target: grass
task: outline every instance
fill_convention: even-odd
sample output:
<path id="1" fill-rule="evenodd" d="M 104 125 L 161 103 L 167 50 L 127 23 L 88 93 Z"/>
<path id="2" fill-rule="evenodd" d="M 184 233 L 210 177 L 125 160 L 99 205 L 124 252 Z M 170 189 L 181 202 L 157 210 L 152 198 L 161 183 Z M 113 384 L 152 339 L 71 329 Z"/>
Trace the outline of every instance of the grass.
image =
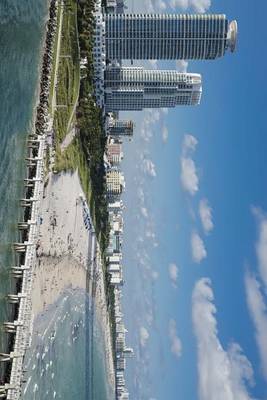
<path id="1" fill-rule="evenodd" d="M 51 78 L 51 88 L 49 96 L 49 110 L 51 114 L 52 112 L 52 101 L 54 94 L 55 75 L 56 73 L 56 60 L 58 48 L 58 43 L 59 29 L 57 28 L 56 31 L 56 35 L 54 44 L 53 49 L 52 67 Z M 57 26 L 58 28 L 59 27 L 60 17 L 60 13 L 62 13 L 62 8 L 60 8 L 58 13 L 57 16 Z"/>
<path id="2" fill-rule="evenodd" d="M 78 37 L 77 24 L 77 5 L 75 0 L 70 0 L 68 7 L 64 7 L 63 14 L 62 29 L 60 51 L 58 70 L 57 74 L 56 99 L 57 108 L 56 108 L 54 116 L 54 127 L 57 133 L 56 138 L 57 144 L 61 144 L 68 132 L 71 125 L 72 120 L 75 115 L 75 109 L 79 95 L 80 75 L 80 61 Z"/>
<path id="3" fill-rule="evenodd" d="M 66 171 L 64 172 L 70 171 L 75 172 L 77 169 L 78 171 L 82 187 L 86 197 L 90 204 L 92 197 L 90 174 L 87 162 L 81 148 L 79 139 L 75 138 L 71 144 L 66 148 L 64 152 L 59 151 L 56 153 L 55 172 Z"/>

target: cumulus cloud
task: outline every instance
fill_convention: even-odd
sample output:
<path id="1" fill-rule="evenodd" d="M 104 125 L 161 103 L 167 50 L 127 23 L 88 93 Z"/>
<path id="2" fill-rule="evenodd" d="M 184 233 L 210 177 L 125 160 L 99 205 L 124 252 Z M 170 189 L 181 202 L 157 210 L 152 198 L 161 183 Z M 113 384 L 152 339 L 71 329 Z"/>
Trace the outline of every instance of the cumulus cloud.
<path id="1" fill-rule="evenodd" d="M 194 136 L 190 135 L 185 135 L 182 147 L 182 154 L 180 162 L 181 164 L 181 173 L 180 177 L 183 188 L 192 195 L 193 195 L 198 191 L 199 187 L 199 180 L 196 168 L 195 163 L 191 157 L 191 154 L 195 151 L 197 144 L 197 140 Z"/>
<path id="2" fill-rule="evenodd" d="M 251 364 L 247 358 L 243 353 L 241 347 L 236 343 L 231 343 L 227 350 L 224 349 L 218 337 L 218 332 L 216 316 L 217 311 L 214 302 L 214 297 L 209 278 L 202 278 L 197 282 L 193 291 L 192 300 L 192 315 L 194 331 L 197 340 L 198 362 L 199 396 L 200 400 L 247 400 L 251 399 L 248 388 L 253 385 L 253 370 Z"/>
<path id="3" fill-rule="evenodd" d="M 145 0 L 145 6 L 146 12 L 151 13 L 155 13 L 160 11 L 164 11 L 167 7 L 167 4 L 162 0 Z"/>
<path id="4" fill-rule="evenodd" d="M 197 139 L 192 135 L 191 134 L 187 134 L 184 136 L 183 147 L 182 145 L 183 154 L 186 155 L 191 149 L 191 151 L 195 151 L 196 147 L 198 143 Z"/>
<path id="5" fill-rule="evenodd" d="M 170 0 L 170 7 L 174 9 L 177 8 L 179 8 L 183 10 L 184 11 L 188 10 L 190 8 L 196 12 L 199 13 L 204 13 L 210 8 L 211 4 L 211 0 Z"/>
<path id="6" fill-rule="evenodd" d="M 153 160 L 147 159 L 143 159 L 143 169 L 146 174 L 154 178 L 157 174 L 156 173 L 155 164 L 151 161 Z"/>
<path id="7" fill-rule="evenodd" d="M 174 319 L 170 319 L 169 324 L 169 335 L 171 343 L 171 352 L 179 359 L 182 353 L 182 344 L 180 339 L 177 334 L 177 332 L 176 323 Z"/>
<path id="8" fill-rule="evenodd" d="M 176 63 L 176 67 L 178 71 L 178 72 L 185 73 L 187 72 L 188 65 L 188 61 L 184 60 L 177 60 Z"/>
<path id="9" fill-rule="evenodd" d="M 247 272 L 245 278 L 246 297 L 248 306 L 252 320 L 254 324 L 256 330 L 255 335 L 260 355 L 263 371 L 264 376 L 267 381 L 267 343 L 266 339 L 267 329 L 267 309 L 259 282 L 251 273 Z"/>
<path id="10" fill-rule="evenodd" d="M 193 231 L 191 235 L 191 246 L 192 258 L 194 262 L 199 263 L 204 259 L 207 257 L 207 252 L 203 241 L 199 235 L 196 231 Z"/>
<path id="11" fill-rule="evenodd" d="M 142 326 L 141 328 L 140 326 L 139 334 L 140 342 L 142 347 L 145 347 L 148 339 L 149 339 L 149 334 L 146 328 Z"/>
<path id="12" fill-rule="evenodd" d="M 266 301 L 267 285 L 267 215 L 259 208 L 253 207 L 252 211 L 257 220 L 258 226 L 258 238 L 255 246 L 256 250 L 259 275 L 258 278 L 250 272 L 248 270 L 245 276 L 245 283 L 247 303 L 251 318 L 255 327 L 255 336 L 260 356 L 263 374 L 267 382 L 267 344 L 266 340 L 267 328 L 267 305 Z"/>
<path id="13" fill-rule="evenodd" d="M 160 109 L 146 109 L 143 114 L 143 118 L 140 132 L 141 136 L 145 141 L 149 142 L 150 140 L 153 136 L 153 132 L 161 117 L 161 113 Z"/>
<path id="14" fill-rule="evenodd" d="M 211 208 L 207 199 L 202 199 L 199 204 L 199 213 L 202 225 L 205 232 L 207 235 L 213 229 L 214 225 L 212 219 L 212 208 Z"/>
<path id="15" fill-rule="evenodd" d="M 137 191 L 137 195 L 139 200 L 141 204 L 144 204 L 145 198 L 145 194 L 143 188 L 140 186 Z"/>
<path id="16" fill-rule="evenodd" d="M 162 129 L 162 139 L 164 143 L 166 143 L 168 138 L 168 130 L 166 126 L 164 125 Z"/>
<path id="17" fill-rule="evenodd" d="M 141 213 L 144 218 L 148 218 L 148 211 L 146 207 L 141 207 Z"/>
<path id="18" fill-rule="evenodd" d="M 181 180 L 183 188 L 187 191 L 192 195 L 193 195 L 198 191 L 199 187 L 199 180 L 197 174 L 196 167 L 194 161 L 190 158 L 182 158 L 181 161 Z"/>
<path id="19" fill-rule="evenodd" d="M 176 289 L 177 287 L 177 282 L 179 270 L 177 266 L 175 265 L 177 264 L 171 263 L 169 266 L 169 276 L 171 280 L 172 284 Z"/>
<path id="20" fill-rule="evenodd" d="M 140 131 L 141 137 L 147 142 L 149 142 L 153 136 L 154 132 L 157 132 L 158 126 L 160 124 L 164 123 L 164 118 L 167 114 L 169 109 L 165 108 L 161 108 L 159 109 L 145 109 L 143 113 L 143 117 L 141 126 Z M 153 63 L 155 68 L 158 68 L 156 64 L 151 59 L 151 66 Z"/>

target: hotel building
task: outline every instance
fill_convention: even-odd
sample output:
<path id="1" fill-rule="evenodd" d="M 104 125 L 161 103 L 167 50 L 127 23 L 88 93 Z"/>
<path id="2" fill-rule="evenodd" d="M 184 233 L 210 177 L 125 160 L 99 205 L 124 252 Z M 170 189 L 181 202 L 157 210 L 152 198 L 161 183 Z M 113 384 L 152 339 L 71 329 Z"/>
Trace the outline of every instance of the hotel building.
<path id="1" fill-rule="evenodd" d="M 105 74 L 105 106 L 107 112 L 129 110 L 140 110 L 147 108 L 174 107 L 180 105 L 199 105 L 202 91 L 201 79 L 201 75 L 197 74 L 181 73 L 171 70 L 146 70 L 141 67 L 115 67 L 111 66 L 106 69 Z"/>
<path id="2" fill-rule="evenodd" d="M 107 14 L 104 16 L 105 30 L 105 34 L 106 56 L 108 60 L 144 60 L 151 59 L 164 60 L 193 59 L 215 59 L 223 56 L 228 48 L 232 53 L 235 49 L 237 36 L 237 21 L 230 22 L 224 14 L 124 14 Z"/>

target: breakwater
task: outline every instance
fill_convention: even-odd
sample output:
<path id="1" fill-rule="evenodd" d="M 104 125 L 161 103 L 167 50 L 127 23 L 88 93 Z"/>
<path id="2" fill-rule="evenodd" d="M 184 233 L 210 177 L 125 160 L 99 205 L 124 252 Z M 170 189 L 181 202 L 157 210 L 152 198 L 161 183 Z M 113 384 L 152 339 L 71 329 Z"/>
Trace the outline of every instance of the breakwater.
<path id="1" fill-rule="evenodd" d="M 5 353 L 0 353 L 0 362 L 5 365 L 0 388 L 0 398 L 13 399 L 19 399 L 21 394 L 21 385 L 23 378 L 23 363 L 26 350 L 30 344 L 32 323 L 31 302 L 30 297 L 32 281 L 32 269 L 36 261 L 36 252 L 39 228 L 39 209 L 43 194 L 45 167 L 46 136 L 50 128 L 48 108 L 52 65 L 52 53 L 57 21 L 57 0 L 51 0 L 50 4 L 43 55 L 43 61 L 40 79 L 39 99 L 35 115 L 33 130 L 28 138 L 26 163 L 27 167 L 27 173 L 24 183 L 24 196 L 20 202 L 23 209 L 23 219 L 18 223 L 19 239 L 13 246 L 16 253 L 16 264 L 11 269 L 11 274 L 15 281 L 15 291 L 7 296 L 7 300 L 13 307 L 12 317 L 9 321 L 4 323 L 4 329 L 8 339 L 8 347 Z"/>

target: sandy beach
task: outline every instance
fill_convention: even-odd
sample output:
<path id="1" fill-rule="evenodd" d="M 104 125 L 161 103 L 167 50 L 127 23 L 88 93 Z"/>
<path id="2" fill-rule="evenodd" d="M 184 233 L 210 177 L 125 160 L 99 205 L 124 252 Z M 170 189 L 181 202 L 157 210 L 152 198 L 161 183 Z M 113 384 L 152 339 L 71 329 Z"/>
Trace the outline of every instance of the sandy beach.
<path id="1" fill-rule="evenodd" d="M 38 243 L 37 260 L 33 275 L 32 305 L 33 317 L 39 316 L 47 311 L 67 288 L 77 288 L 86 289 L 86 280 L 88 264 L 88 256 L 91 252 L 92 237 L 85 224 L 85 217 L 83 203 L 83 194 L 79 179 L 78 172 L 72 173 L 63 173 L 56 175 L 50 174 L 48 182 L 44 192 L 40 216 L 40 234 Z M 114 388 L 114 368 L 112 352 L 112 341 L 104 287 L 104 276 L 98 249 L 96 255 L 96 266 L 89 285 L 91 289 L 94 279 L 94 306 L 95 314 L 103 328 L 107 369 L 110 383 Z"/>

